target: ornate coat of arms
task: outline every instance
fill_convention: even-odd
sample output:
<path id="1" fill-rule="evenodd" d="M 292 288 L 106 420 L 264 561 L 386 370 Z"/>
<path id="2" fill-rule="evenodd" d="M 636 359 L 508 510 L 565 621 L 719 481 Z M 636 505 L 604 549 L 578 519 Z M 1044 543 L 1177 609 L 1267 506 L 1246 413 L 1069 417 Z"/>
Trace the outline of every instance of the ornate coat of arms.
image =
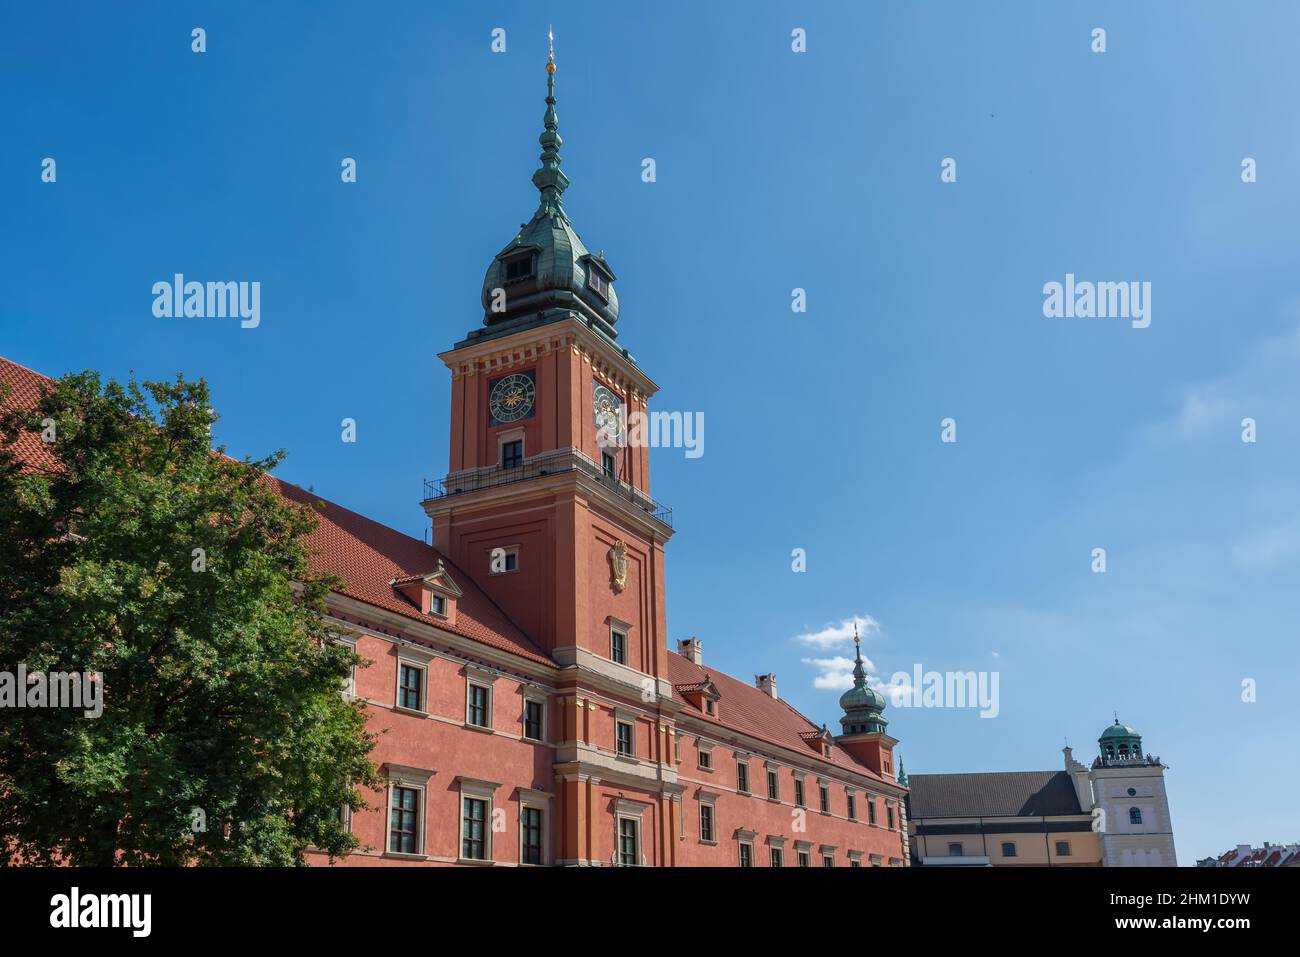
<path id="1" fill-rule="evenodd" d="M 627 546 L 622 540 L 617 540 L 611 548 L 608 554 L 612 572 L 612 582 L 615 592 L 622 592 L 626 587 L 628 567 Z"/>

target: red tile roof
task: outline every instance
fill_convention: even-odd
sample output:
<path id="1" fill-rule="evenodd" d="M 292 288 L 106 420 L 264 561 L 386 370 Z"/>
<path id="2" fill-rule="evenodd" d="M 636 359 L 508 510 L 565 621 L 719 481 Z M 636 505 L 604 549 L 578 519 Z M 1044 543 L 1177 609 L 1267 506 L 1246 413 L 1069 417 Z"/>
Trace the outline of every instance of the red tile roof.
<path id="1" fill-rule="evenodd" d="M 827 763 L 876 780 L 884 780 L 872 770 L 861 764 L 839 745 L 832 744 L 830 758 L 825 758 L 803 738 L 804 734 L 820 735 L 821 728 L 785 702 L 722 672 L 695 665 L 690 659 L 670 650 L 668 656 L 668 676 L 674 687 L 674 696 L 692 718 L 750 735 L 804 755 L 810 763 Z M 686 700 L 677 689 L 684 685 L 695 685 L 711 679 L 720 693 L 716 716 L 710 716 Z"/>
<path id="2" fill-rule="evenodd" d="M 540 663 L 555 665 L 462 571 L 444 558 L 449 574 L 462 589 L 454 625 L 424 615 L 392 587 L 391 580 L 422 576 L 436 570 L 441 555 L 432 547 L 295 486 L 268 475 L 267 479 L 284 498 L 313 508 L 318 516 L 318 527 L 307 539 L 315 569 L 336 575 L 345 582 L 339 593 L 417 621 L 424 621 L 482 643 Z M 12 388 L 6 406 L 35 405 L 44 384 L 52 380 L 0 357 L 0 382 Z M 25 433 L 18 439 L 18 456 L 27 463 L 57 468 L 57 461 L 40 437 Z"/>

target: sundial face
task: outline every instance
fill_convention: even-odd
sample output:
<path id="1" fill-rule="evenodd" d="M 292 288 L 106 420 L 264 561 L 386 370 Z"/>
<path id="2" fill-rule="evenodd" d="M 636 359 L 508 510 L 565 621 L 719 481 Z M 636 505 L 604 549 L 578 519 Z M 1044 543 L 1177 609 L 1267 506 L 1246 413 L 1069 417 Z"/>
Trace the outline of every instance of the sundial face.
<path id="1" fill-rule="evenodd" d="M 535 410 L 536 390 L 534 373 L 530 372 L 514 373 L 498 379 L 491 384 L 489 398 L 489 410 L 493 424 L 503 424 L 517 421 L 532 415 Z"/>

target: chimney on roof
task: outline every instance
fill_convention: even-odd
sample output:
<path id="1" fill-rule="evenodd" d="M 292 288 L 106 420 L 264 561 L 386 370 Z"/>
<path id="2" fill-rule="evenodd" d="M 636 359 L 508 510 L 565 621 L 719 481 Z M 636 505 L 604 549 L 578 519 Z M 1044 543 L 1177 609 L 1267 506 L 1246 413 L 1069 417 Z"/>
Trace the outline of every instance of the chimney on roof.
<path id="1" fill-rule="evenodd" d="M 678 639 L 678 651 L 680 655 L 689 659 L 697 666 L 702 665 L 702 642 L 697 638 L 693 636 L 690 639 Z"/>
<path id="2" fill-rule="evenodd" d="M 755 686 L 761 691 L 767 694 L 774 699 L 778 698 L 776 677 L 774 672 L 755 676 Z"/>

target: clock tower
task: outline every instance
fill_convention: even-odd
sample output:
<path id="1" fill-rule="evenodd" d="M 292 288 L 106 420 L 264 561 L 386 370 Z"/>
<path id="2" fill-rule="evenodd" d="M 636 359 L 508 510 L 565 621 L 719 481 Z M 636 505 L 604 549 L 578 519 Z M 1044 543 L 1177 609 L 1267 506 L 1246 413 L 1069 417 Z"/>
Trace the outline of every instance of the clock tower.
<path id="1" fill-rule="evenodd" d="M 642 414 L 658 388 L 618 342 L 619 305 L 613 271 L 602 252 L 589 252 L 562 205 L 569 180 L 561 168 L 553 51 L 547 63 L 547 92 L 540 168 L 531 177 L 541 196 L 536 212 L 489 264 L 482 288 L 483 323 L 439 357 L 450 371 L 452 395 L 448 475 L 427 488 L 423 507 L 433 522 L 433 545 L 452 560 L 557 663 L 668 696 L 663 549 L 672 532 L 671 513 L 650 497 L 648 449 L 626 443 L 628 416 Z"/>

